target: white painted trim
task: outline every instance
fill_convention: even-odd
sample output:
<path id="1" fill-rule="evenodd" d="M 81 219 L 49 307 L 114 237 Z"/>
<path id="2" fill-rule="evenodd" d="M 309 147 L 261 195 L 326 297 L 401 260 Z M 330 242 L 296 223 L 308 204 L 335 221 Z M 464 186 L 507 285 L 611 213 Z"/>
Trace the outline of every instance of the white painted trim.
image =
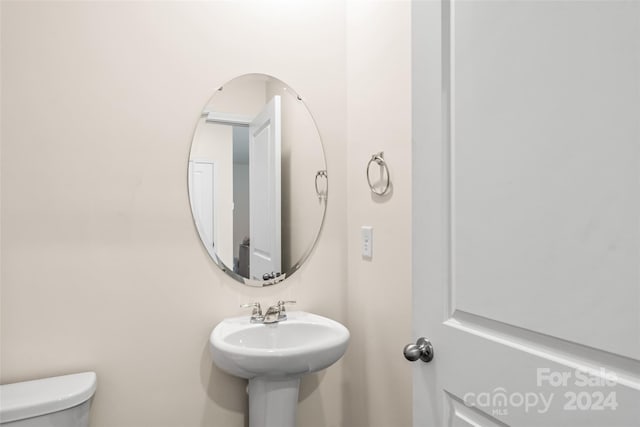
<path id="1" fill-rule="evenodd" d="M 203 111 L 201 117 L 206 117 L 206 122 L 211 123 L 217 123 L 230 125 L 243 126 L 249 126 L 249 124 L 254 118 L 250 116 L 229 113 L 210 111 Z"/>
<path id="2" fill-rule="evenodd" d="M 215 212 L 215 205 L 217 197 L 216 192 L 216 169 L 215 162 L 207 159 L 189 159 L 188 166 L 188 190 L 192 215 L 193 220 L 200 239 L 207 252 L 214 261 L 220 265 L 224 265 L 223 261 L 218 257 L 213 245 L 216 245 L 218 233 L 218 216 Z M 212 245 L 208 245 L 206 237 L 202 231 L 202 227 L 200 224 L 200 220 L 195 213 L 194 204 L 191 193 L 193 176 L 193 170 L 192 168 L 194 163 L 206 164 L 210 164 L 212 168 L 213 185 L 212 186 L 212 204 L 213 214 Z"/>

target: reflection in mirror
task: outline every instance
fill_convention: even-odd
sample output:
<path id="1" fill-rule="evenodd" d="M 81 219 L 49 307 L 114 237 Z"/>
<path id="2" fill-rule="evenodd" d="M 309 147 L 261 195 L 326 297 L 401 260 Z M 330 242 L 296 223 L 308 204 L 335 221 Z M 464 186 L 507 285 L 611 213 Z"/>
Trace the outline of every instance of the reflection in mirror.
<path id="1" fill-rule="evenodd" d="M 280 282 L 297 270 L 309 255 L 319 235 L 325 214 L 328 183 L 323 147 L 314 121 L 300 96 L 280 80 L 261 74 L 251 74 L 236 78 L 219 88 L 204 108 L 193 137 L 188 167 L 189 196 L 194 222 L 201 240 L 213 261 L 232 277 L 246 284 L 261 286 Z"/>

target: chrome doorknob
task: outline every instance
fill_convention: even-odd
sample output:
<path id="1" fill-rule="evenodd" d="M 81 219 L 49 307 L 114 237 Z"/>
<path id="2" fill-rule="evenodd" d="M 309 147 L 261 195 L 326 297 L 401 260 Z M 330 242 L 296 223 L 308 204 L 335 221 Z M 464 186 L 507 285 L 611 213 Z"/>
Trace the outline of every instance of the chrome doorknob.
<path id="1" fill-rule="evenodd" d="M 433 347 L 430 341 L 423 337 L 419 337 L 416 344 L 407 344 L 404 348 L 404 357 L 409 361 L 413 362 L 419 359 L 425 362 L 429 362 L 433 359 L 434 353 Z"/>

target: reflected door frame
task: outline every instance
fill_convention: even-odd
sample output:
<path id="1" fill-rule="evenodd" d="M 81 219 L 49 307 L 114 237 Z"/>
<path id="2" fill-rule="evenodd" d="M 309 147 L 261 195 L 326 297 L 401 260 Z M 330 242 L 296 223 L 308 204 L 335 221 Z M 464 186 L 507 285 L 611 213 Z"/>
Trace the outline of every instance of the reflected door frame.
<path id="1" fill-rule="evenodd" d="M 216 240 L 218 226 L 217 221 L 217 217 L 214 213 L 214 209 L 216 197 L 215 190 L 215 163 L 209 160 L 197 159 L 189 159 L 188 179 L 190 203 L 194 214 L 194 221 L 200 238 L 205 244 L 207 251 L 212 258 L 218 259 L 215 253 L 214 244 Z M 203 165 L 210 167 L 210 173 L 211 179 L 207 180 L 207 184 L 205 185 L 193 176 L 199 172 L 197 167 Z M 204 215 L 212 218 L 210 226 L 211 226 L 210 237 L 206 234 L 207 227 L 203 222 L 201 213 L 203 209 L 210 211 Z M 206 192 L 210 197 L 210 202 L 205 205 L 202 204 L 203 197 L 200 197 L 200 192 Z M 198 197 L 193 196 L 198 193 Z"/>

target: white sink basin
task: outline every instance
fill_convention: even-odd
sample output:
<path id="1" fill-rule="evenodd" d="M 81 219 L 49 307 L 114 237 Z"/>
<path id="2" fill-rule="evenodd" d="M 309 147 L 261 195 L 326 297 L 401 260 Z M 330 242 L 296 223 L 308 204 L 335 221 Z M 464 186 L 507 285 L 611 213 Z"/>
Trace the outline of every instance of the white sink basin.
<path id="1" fill-rule="evenodd" d="M 210 336 L 210 346 L 214 363 L 223 370 L 235 376 L 249 379 L 249 427 L 294 427 L 300 380 L 301 376 L 329 367 L 344 355 L 351 335 L 345 326 L 328 318 L 300 311 L 287 312 L 288 319 L 274 324 L 251 324 L 249 315 L 225 319 L 216 326 Z"/>
<path id="2" fill-rule="evenodd" d="M 223 370 L 235 376 L 248 379 L 258 376 L 292 378 L 327 368 L 341 358 L 346 350 L 350 335 L 346 327 L 335 321 L 321 316 L 299 311 L 287 312 L 288 320 L 270 324 L 251 324 L 248 316 L 229 318 L 222 321 L 213 330 L 210 337 L 210 346 L 215 364 Z"/>

